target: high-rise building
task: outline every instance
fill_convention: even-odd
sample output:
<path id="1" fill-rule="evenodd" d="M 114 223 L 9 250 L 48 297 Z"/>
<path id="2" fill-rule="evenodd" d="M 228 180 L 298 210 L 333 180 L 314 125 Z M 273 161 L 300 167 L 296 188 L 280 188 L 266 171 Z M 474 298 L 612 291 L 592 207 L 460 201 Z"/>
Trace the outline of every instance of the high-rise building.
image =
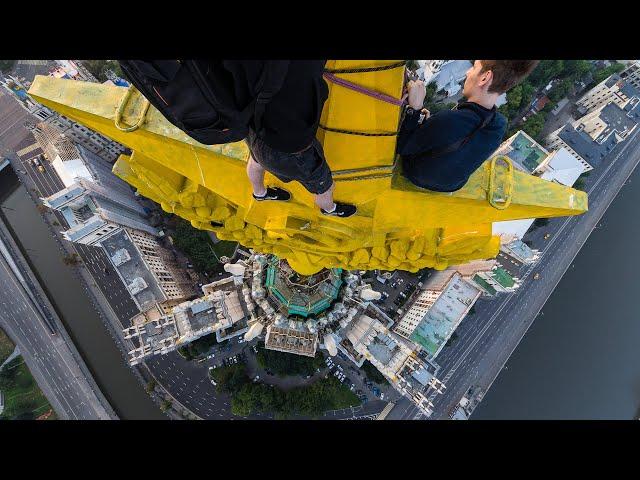
<path id="1" fill-rule="evenodd" d="M 102 158 L 79 145 L 75 145 L 66 137 L 60 134 L 53 126 L 46 124 L 39 124 L 33 131 L 35 138 L 56 171 L 66 188 L 43 200 L 45 205 L 62 213 L 71 228 L 64 235 L 71 241 L 91 245 L 98 243 L 103 236 L 114 232 L 120 227 L 126 227 L 146 232 L 153 235 L 158 235 L 158 231 L 148 223 L 146 212 L 139 204 L 130 186 L 111 173 L 110 165 Z"/>
<path id="2" fill-rule="evenodd" d="M 482 292 L 479 288 L 463 278 L 463 276 L 453 268 L 434 274 L 427 280 L 418 299 L 394 327 L 395 332 L 421 346 L 430 359 L 435 359 L 459 324 L 469 311 Z"/>
<path id="3" fill-rule="evenodd" d="M 625 140 L 630 133 L 634 130 L 640 118 L 640 102 L 636 101 L 627 103 L 624 108 L 614 103 L 609 103 L 572 123 L 568 123 L 550 134 L 547 138 L 549 149 L 556 150 L 564 147 L 582 164 L 584 172 L 592 170 L 594 166 L 598 166 L 617 144 Z"/>
<path id="4" fill-rule="evenodd" d="M 429 391 L 441 393 L 444 386 L 435 376 L 435 370 L 434 366 L 425 362 L 417 353 L 416 345 L 408 341 L 390 330 L 379 320 L 362 312 L 344 330 L 342 334 L 356 353 L 367 360 L 381 372 L 393 387 L 409 398 L 428 416 L 432 413 L 433 405 L 428 397 Z"/>
<path id="5" fill-rule="evenodd" d="M 588 114 L 610 103 L 614 103 L 623 108 L 635 96 L 634 91 L 640 90 L 640 65 L 637 61 L 628 64 L 624 70 L 607 78 L 594 87 L 581 97 L 576 103 L 578 111 L 583 115 Z"/>
<path id="6" fill-rule="evenodd" d="M 124 330 L 125 338 L 130 339 L 134 342 L 135 348 L 129 352 L 129 361 L 131 365 L 139 364 L 144 358 L 154 355 L 165 354 L 206 335 L 223 331 L 243 321 L 246 327 L 246 318 L 242 304 L 243 298 L 234 287 L 232 278 L 228 278 L 221 281 L 203 286 L 204 296 L 191 301 L 184 302 L 175 306 L 167 313 L 163 314 L 150 310 L 147 315 L 141 315 L 135 318 L 132 326 Z M 240 333 L 248 330 L 244 328 Z"/>
<path id="7" fill-rule="evenodd" d="M 102 185 L 80 178 L 77 182 L 49 197 L 42 200 L 45 206 L 61 212 L 70 228 L 62 233 L 66 239 L 72 242 L 88 245 L 96 245 L 111 234 L 119 231 L 122 226 L 146 232 L 152 235 L 158 235 L 158 230 L 148 224 L 146 212 L 135 200 L 131 192 L 121 192 L 106 188 Z"/>
<path id="8" fill-rule="evenodd" d="M 156 238 L 143 232 L 125 228 L 116 230 L 100 240 L 99 245 L 105 251 L 123 284 L 127 287 L 132 298 L 141 311 L 148 311 L 157 304 L 172 304 L 193 297 L 196 293 L 192 282 L 183 269 L 177 263 L 174 254 L 160 244 Z"/>
<path id="9" fill-rule="evenodd" d="M 63 115 L 56 114 L 47 118 L 45 121 L 50 125 L 56 128 L 59 132 L 78 144 L 97 155 L 112 163 L 116 161 L 119 155 L 125 152 L 125 147 L 118 143 L 84 126 L 70 120 Z"/>

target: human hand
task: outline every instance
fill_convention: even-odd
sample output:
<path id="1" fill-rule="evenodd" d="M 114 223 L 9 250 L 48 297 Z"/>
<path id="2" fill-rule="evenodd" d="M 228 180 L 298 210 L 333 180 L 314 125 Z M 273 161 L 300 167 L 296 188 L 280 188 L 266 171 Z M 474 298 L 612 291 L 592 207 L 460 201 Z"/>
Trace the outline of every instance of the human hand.
<path id="1" fill-rule="evenodd" d="M 417 81 L 410 80 L 407 85 L 408 100 L 408 104 L 415 110 L 419 110 L 423 108 L 423 103 L 426 96 L 426 88 L 425 83 L 419 80 Z"/>

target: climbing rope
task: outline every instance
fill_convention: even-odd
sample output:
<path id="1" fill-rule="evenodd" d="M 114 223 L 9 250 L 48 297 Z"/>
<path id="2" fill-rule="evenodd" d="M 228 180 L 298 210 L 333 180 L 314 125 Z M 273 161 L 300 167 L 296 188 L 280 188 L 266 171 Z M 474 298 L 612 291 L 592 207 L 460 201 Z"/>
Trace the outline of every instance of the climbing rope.
<path id="1" fill-rule="evenodd" d="M 325 69 L 323 76 L 326 80 L 359 93 L 396 106 L 401 106 L 405 103 L 401 100 L 386 94 L 372 90 L 339 77 L 334 74 L 339 73 L 358 73 L 388 70 L 401 67 L 406 65 L 407 60 L 379 67 L 368 67 L 348 69 Z M 319 127 L 326 131 L 337 133 L 360 136 L 370 137 L 393 136 L 397 136 L 400 131 L 392 132 L 363 132 L 345 129 L 339 129 L 330 127 L 320 124 Z"/>
<path id="2" fill-rule="evenodd" d="M 394 132 L 376 132 L 378 133 L 362 132 L 349 130 L 327 127 L 319 123 L 319 128 L 320 128 L 326 131 L 337 133 L 353 135 L 360 136 L 372 137 L 391 136 L 397 136 L 399 132 L 398 131 Z"/>
<path id="3" fill-rule="evenodd" d="M 334 83 L 357 92 L 371 97 L 397 106 L 402 106 L 404 102 L 401 100 L 386 94 L 372 90 L 338 77 L 331 73 L 323 73 L 324 78 Z"/>

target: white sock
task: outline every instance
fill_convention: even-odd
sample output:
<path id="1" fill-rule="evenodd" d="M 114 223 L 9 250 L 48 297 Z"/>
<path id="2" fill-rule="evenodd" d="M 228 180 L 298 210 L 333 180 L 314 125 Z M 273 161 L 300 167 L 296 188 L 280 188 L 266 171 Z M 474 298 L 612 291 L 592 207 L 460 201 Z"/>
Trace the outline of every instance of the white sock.
<path id="1" fill-rule="evenodd" d="M 335 211 L 337 207 L 336 203 L 334 203 L 333 206 L 333 208 L 329 210 L 324 210 L 328 213 L 331 213 Z"/>
<path id="2" fill-rule="evenodd" d="M 264 187 L 263 193 L 259 194 L 255 192 L 254 191 L 254 195 L 257 197 L 261 197 L 259 198 L 265 197 L 267 193 L 267 189 L 265 188 Z"/>

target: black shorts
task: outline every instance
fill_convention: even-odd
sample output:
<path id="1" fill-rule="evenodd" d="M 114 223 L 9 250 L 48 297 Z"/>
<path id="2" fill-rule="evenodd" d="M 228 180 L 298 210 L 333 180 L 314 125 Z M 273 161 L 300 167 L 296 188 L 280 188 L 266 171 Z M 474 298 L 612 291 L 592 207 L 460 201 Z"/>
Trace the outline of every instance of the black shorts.
<path id="1" fill-rule="evenodd" d="M 317 194 L 325 193 L 333 183 L 331 171 L 326 161 L 322 147 L 318 140 L 314 138 L 311 146 L 299 153 L 287 153 L 274 150 L 263 142 L 254 132 L 250 130 L 247 140 L 248 145 L 252 155 L 256 162 L 283 182 L 297 181 L 303 185 L 310 193 Z"/>

